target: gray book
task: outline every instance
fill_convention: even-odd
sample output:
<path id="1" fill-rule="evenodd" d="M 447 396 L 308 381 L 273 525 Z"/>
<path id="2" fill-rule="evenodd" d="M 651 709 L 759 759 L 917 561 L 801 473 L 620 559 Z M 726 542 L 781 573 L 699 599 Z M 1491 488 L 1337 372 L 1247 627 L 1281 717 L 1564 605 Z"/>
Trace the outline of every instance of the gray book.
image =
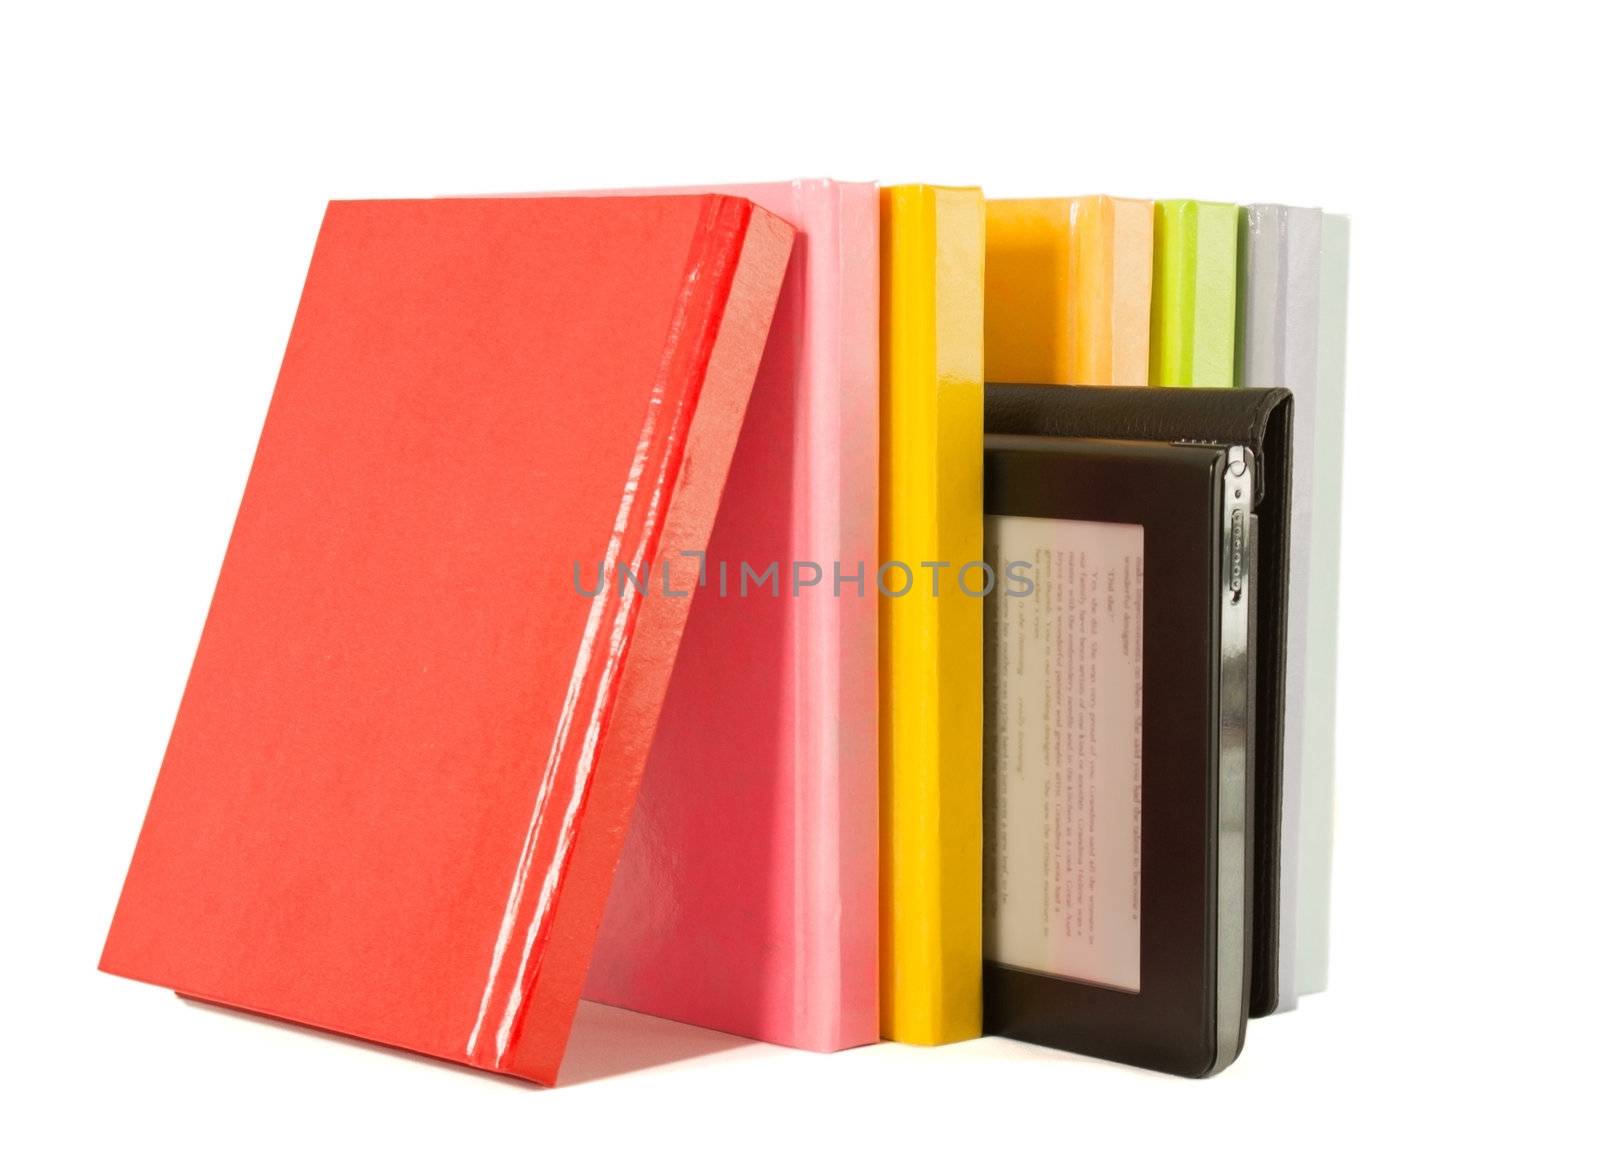
<path id="1" fill-rule="evenodd" d="M 1297 985 L 1300 994 L 1325 990 L 1328 979 L 1330 883 L 1334 805 L 1335 702 L 1344 432 L 1345 368 L 1350 222 L 1347 217 L 1325 213 L 1322 228 L 1316 416 L 1312 489 L 1310 564 L 1302 762 Z"/>
<path id="2" fill-rule="evenodd" d="M 1293 468 L 1286 633 L 1278 953 L 1278 1011 L 1294 1008 L 1298 996 L 1326 986 L 1332 787 L 1333 627 L 1336 617 L 1338 528 L 1343 382 L 1343 309 L 1348 221 L 1315 209 L 1253 204 L 1242 209 L 1236 378 L 1239 387 L 1287 387 L 1294 395 Z"/>

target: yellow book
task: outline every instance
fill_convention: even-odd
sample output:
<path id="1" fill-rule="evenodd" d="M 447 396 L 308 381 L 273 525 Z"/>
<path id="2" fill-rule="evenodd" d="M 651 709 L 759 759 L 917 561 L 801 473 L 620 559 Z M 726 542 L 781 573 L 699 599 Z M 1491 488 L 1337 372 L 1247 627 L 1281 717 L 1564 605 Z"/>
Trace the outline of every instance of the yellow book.
<path id="1" fill-rule="evenodd" d="M 1068 198 L 993 200 L 987 204 L 987 270 L 985 294 L 986 373 L 989 381 L 1145 386 L 1149 377 L 1150 325 L 1154 231 L 1154 202 L 1100 195 Z"/>
<path id="2" fill-rule="evenodd" d="M 881 377 L 882 397 L 880 569 L 881 1013 L 885 1038 L 932 1045 L 976 1036 L 981 1032 L 982 918 L 982 516 L 985 221 L 981 191 L 903 185 L 881 191 Z"/>

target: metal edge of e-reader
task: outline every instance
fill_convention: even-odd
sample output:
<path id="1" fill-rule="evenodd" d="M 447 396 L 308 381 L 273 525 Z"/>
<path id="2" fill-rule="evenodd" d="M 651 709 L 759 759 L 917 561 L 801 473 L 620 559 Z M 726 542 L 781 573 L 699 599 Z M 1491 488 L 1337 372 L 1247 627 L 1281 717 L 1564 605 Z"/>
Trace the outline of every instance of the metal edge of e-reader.
<path id="1" fill-rule="evenodd" d="M 1251 581 L 1251 518 L 1254 501 L 1255 461 L 1249 447 L 1227 446 L 1221 488 L 1221 593 L 1219 631 L 1217 757 L 1216 1048 L 1212 1074 L 1232 1063 L 1242 1047 L 1244 1028 L 1248 856 L 1248 787 L 1252 677 L 1249 632 Z"/>

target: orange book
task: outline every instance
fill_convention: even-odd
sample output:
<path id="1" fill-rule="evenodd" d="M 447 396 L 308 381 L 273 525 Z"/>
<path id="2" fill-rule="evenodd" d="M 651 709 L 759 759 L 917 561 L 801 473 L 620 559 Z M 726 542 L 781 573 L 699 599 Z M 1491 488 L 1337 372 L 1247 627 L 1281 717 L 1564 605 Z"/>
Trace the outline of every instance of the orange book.
<path id="1" fill-rule="evenodd" d="M 1100 196 L 989 201 L 987 207 L 987 271 L 985 297 L 986 377 L 989 381 L 1144 386 L 1148 381 L 1154 217 L 1152 201 Z"/>

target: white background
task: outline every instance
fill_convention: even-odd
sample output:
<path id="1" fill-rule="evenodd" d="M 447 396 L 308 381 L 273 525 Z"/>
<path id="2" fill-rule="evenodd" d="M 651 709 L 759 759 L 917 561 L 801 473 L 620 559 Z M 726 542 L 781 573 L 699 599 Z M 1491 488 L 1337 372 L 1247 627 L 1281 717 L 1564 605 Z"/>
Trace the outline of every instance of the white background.
<path id="1" fill-rule="evenodd" d="M 1396 3 L 1369 17 L 1344 4 L 1179 7 L 1097 4 L 1059 17 L 985 2 L 894 17 L 863 1 L 838 7 L 796 0 L 778 7 L 473 9 L 233 7 L 6 5 L 0 28 L 0 497 L 3 501 L 0 767 L 0 1142 L 55 1142 L 572 1144 L 633 1134 L 735 1143 L 883 1134 L 990 1143 L 1273 1142 L 1444 1131 L 1533 1133 L 1572 1121 L 1595 1073 L 1596 592 L 1593 440 L 1597 337 L 1594 35 L 1537 4 L 1413 16 Z M 326 199 L 782 178 L 797 175 L 982 184 L 991 195 L 1093 192 L 1319 204 L 1354 216 L 1333 989 L 1292 1015 L 1252 1024 L 1240 1063 L 1210 1082 L 1176 1080 L 992 1039 L 932 1051 L 887 1045 L 826 1057 L 764 1047 L 616 1012 L 585 1011 L 562 1088 L 547 1091 L 197 1006 L 93 970 L 193 653 Z"/>

